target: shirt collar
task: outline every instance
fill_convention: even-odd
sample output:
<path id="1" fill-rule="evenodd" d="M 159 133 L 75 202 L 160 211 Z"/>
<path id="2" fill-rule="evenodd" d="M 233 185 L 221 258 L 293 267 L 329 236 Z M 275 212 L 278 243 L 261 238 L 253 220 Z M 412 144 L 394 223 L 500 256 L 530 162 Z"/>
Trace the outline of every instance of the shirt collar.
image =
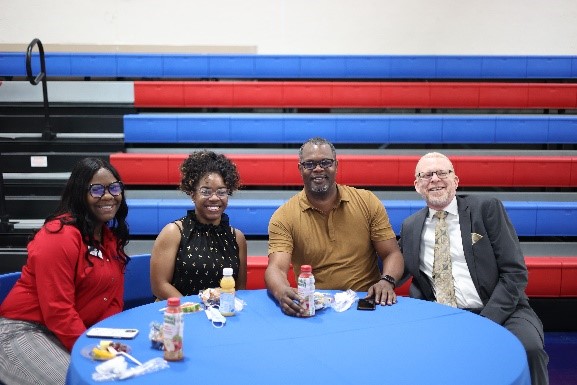
<path id="1" fill-rule="evenodd" d="M 444 211 L 447 211 L 449 214 L 458 215 L 458 207 L 456 197 L 456 195 L 449 204 L 449 205 L 444 208 Z M 431 208 L 429 208 L 429 217 L 433 217 L 437 211 Z"/>
<path id="2" fill-rule="evenodd" d="M 308 209 L 315 209 L 310 203 L 306 194 L 304 187 L 299 194 L 299 199 L 300 203 L 301 211 L 305 211 Z M 350 200 L 350 198 L 347 190 L 343 188 L 340 188 L 339 184 L 337 184 L 337 203 L 335 207 L 339 206 L 341 202 Z"/>

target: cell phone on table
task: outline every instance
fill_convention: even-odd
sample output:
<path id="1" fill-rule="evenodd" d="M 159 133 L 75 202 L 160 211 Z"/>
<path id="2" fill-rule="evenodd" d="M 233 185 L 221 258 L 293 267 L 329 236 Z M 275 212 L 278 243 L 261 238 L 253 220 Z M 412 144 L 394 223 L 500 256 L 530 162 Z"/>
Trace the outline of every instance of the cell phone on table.
<path id="1" fill-rule="evenodd" d="M 357 305 L 357 310 L 375 310 L 376 306 L 374 299 L 368 298 L 364 298 L 366 299 L 359 299 Z"/>
<path id="2" fill-rule="evenodd" d="M 106 338 L 127 339 L 131 339 L 135 338 L 138 333 L 138 329 L 114 328 L 93 327 L 86 332 L 87 337 L 100 338 Z"/>

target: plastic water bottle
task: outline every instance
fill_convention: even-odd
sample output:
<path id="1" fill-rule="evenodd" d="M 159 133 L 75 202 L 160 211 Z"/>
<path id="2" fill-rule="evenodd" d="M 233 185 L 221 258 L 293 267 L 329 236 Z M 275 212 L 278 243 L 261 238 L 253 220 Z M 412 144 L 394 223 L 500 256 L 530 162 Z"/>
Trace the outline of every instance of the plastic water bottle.
<path id="1" fill-rule="evenodd" d="M 164 313 L 163 332 L 164 355 L 164 359 L 168 361 L 178 361 L 183 359 L 183 331 L 184 325 L 183 314 L 180 307 L 180 299 L 177 297 L 172 297 L 167 299 L 167 308 Z"/>
<path id="2" fill-rule="evenodd" d="M 305 317 L 310 317 L 315 315 L 315 304 L 314 299 L 315 285 L 315 281 L 314 277 L 312 273 L 312 267 L 309 265 L 301 265 L 301 272 L 298 278 L 298 293 L 301 298 L 301 303 L 306 309 Z"/>
<path id="3" fill-rule="evenodd" d="M 220 302 L 219 307 L 220 313 L 224 316 L 231 316 L 235 315 L 235 281 L 233 275 L 233 268 L 223 268 L 223 277 L 220 282 Z"/>

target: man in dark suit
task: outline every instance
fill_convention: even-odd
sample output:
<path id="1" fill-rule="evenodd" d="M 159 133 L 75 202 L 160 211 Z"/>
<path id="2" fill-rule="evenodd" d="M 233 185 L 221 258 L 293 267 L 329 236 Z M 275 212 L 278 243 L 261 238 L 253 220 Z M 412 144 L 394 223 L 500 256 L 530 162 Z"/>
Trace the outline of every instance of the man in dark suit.
<path id="1" fill-rule="evenodd" d="M 400 244 L 405 261 L 405 278 L 413 277 L 410 292 L 411 297 L 444 303 L 472 311 L 505 327 L 517 337 L 526 349 L 531 376 L 532 384 L 548 384 L 548 374 L 547 370 L 548 356 L 544 349 L 544 339 L 542 323 L 529 304 L 525 291 L 528 280 L 528 273 L 516 233 L 500 200 L 490 197 L 462 195 L 456 196 L 459 179 L 450 160 L 441 153 L 428 153 L 421 158 L 416 166 L 414 183 L 416 191 L 424 198 L 428 206 L 407 218 L 402 224 Z M 445 220 L 444 234 L 448 236 L 447 264 L 439 263 L 443 240 L 438 235 L 443 234 L 437 224 Z M 449 277 L 447 281 L 437 280 L 444 274 Z"/>

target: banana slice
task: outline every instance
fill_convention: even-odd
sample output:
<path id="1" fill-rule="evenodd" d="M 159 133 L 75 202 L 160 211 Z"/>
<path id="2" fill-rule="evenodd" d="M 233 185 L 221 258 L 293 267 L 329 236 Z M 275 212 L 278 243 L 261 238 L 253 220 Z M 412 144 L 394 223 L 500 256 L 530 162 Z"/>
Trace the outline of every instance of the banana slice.
<path id="1" fill-rule="evenodd" d="M 99 344 L 95 347 L 92 350 L 92 358 L 98 360 L 107 360 L 115 357 L 115 354 L 112 353 L 107 349 L 111 346 L 112 342 L 111 340 L 100 340 Z"/>

